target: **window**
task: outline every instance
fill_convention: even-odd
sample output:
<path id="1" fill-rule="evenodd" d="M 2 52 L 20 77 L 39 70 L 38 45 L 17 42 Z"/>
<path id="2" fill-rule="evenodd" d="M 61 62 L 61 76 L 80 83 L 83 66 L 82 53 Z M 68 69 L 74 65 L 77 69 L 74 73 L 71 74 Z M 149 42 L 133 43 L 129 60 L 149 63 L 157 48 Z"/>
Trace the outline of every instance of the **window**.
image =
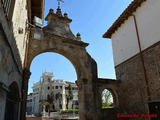
<path id="1" fill-rule="evenodd" d="M 75 105 L 79 105 L 78 101 L 75 101 Z"/>
<path id="2" fill-rule="evenodd" d="M 62 104 L 59 104 L 59 108 L 62 109 Z"/>
<path id="3" fill-rule="evenodd" d="M 55 109 L 55 107 L 53 103 L 52 107 L 54 111 Z"/>
<path id="4" fill-rule="evenodd" d="M 102 93 L 102 109 L 108 108 L 112 108 L 113 106 L 113 98 L 112 94 L 108 89 L 104 89 Z"/>
<path id="5" fill-rule="evenodd" d="M 58 86 L 56 86 L 56 89 L 58 89 Z"/>
<path id="6" fill-rule="evenodd" d="M 5 14 L 8 20 L 11 20 L 12 18 L 14 8 L 15 2 L 15 0 L 1 0 L 1 3 Z"/>

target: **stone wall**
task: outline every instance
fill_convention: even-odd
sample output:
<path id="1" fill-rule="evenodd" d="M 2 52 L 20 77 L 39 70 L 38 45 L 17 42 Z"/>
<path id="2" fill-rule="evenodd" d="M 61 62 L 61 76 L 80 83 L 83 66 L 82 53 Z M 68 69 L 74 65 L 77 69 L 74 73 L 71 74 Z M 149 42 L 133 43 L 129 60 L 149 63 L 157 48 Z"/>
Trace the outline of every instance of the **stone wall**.
<path id="1" fill-rule="evenodd" d="M 15 60 L 13 56 L 13 54 L 11 48 L 10 48 L 8 43 L 4 32 L 0 23 L 0 77 L 1 75 L 0 80 L 1 85 L 0 88 L 0 112 L 1 110 L 0 115 L 0 120 L 3 120 L 4 118 L 5 110 L 6 96 L 9 86 L 14 82 L 16 82 L 19 88 L 19 94 L 21 95 L 20 91 L 21 87 L 22 77 L 20 72 L 18 68 Z"/>
<path id="2" fill-rule="evenodd" d="M 100 120 L 106 120 L 106 118 L 109 120 L 123 120 L 125 119 L 118 118 L 117 115 L 120 111 L 118 108 L 106 108 L 108 109 L 104 109 L 100 112 L 102 113 L 101 118 Z"/>
<path id="3" fill-rule="evenodd" d="M 127 114 L 131 113 L 132 114 L 136 114 L 149 113 L 148 102 L 159 101 L 160 97 L 160 61 L 160 50 L 159 52 L 160 46 L 160 41 L 152 46 L 144 50 L 142 54 L 143 54 L 144 63 L 146 71 L 146 76 L 148 80 L 148 83 L 149 93 L 148 95 L 146 81 L 141 59 L 140 54 L 138 54 L 130 59 L 115 67 L 116 71 L 117 80 L 105 79 L 98 78 L 98 90 L 99 94 L 98 94 L 97 98 L 99 102 L 99 108 L 97 109 L 101 109 L 101 113 L 102 119 L 107 118 L 108 118 L 106 115 L 111 113 L 109 112 L 113 112 L 113 115 L 116 113 L 117 108 L 119 113 L 123 113 Z M 101 102 L 101 96 L 102 92 L 104 89 L 108 89 L 112 94 L 113 97 L 114 107 L 112 110 L 106 109 L 108 110 L 102 110 L 101 107 L 102 103 Z M 110 117 L 112 120 L 112 118 L 114 116 Z M 149 101 L 149 97 L 150 95 L 150 99 Z"/>
<path id="4" fill-rule="evenodd" d="M 118 80 L 122 82 L 118 85 L 118 93 L 117 93 L 119 97 L 119 106 L 121 109 L 123 111 L 127 113 L 135 113 L 148 112 L 148 98 L 146 82 L 144 75 L 144 70 L 142 66 L 142 62 L 139 54 L 117 66 L 116 67 L 116 75 Z M 160 69 L 160 51 L 159 53 L 160 45 L 160 41 L 144 51 L 143 52 L 144 66 L 145 64 L 146 73 L 148 81 L 149 92 L 151 97 L 151 100 L 149 101 L 156 101 L 160 99 L 160 79 L 159 81 L 160 75 L 159 73 Z"/>
<path id="5" fill-rule="evenodd" d="M 27 28 L 29 26 L 26 24 L 28 20 L 28 14 L 27 12 L 29 8 L 27 6 L 27 1 L 25 0 L 15 0 L 15 4 L 13 14 L 13 16 L 11 20 L 7 20 L 5 13 L 0 2 L 0 23 L 2 23 L 2 29 L 3 29 L 7 40 L 12 51 L 14 51 L 13 54 L 15 60 L 18 67 L 22 74 L 22 69 L 24 61 L 26 45 L 26 40 L 27 40 L 29 36 L 28 34 L 29 32 Z"/>
<path id="6" fill-rule="evenodd" d="M 0 48 L 0 120 L 3 120 L 5 115 L 6 97 L 7 92 L 10 85 L 14 82 L 18 85 L 19 93 L 21 99 L 21 93 L 23 68 L 22 64 L 23 65 L 25 53 L 25 45 L 27 37 L 26 21 L 28 16 L 27 13 L 27 5 L 26 0 L 15 0 L 15 6 L 14 8 L 12 20 L 7 20 L 3 9 L 0 2 Z M 20 120 L 20 108 L 19 110 L 19 114 L 18 116 Z M 20 107 L 20 103 L 19 101 L 19 105 Z"/>
<path id="7" fill-rule="evenodd" d="M 118 98 L 119 100 L 118 96 L 119 97 L 117 93 L 118 93 L 118 86 L 120 83 L 120 81 L 112 79 L 105 79 L 99 78 L 98 81 L 98 92 L 99 98 L 98 96 L 99 100 L 98 99 L 99 103 L 99 107 L 101 110 L 102 105 L 101 101 L 102 103 L 102 96 L 101 96 L 104 89 L 106 89 L 110 91 L 112 95 L 113 99 L 113 106 L 115 107 L 119 107 L 119 102 Z"/>
<path id="8" fill-rule="evenodd" d="M 22 62 L 22 66 L 23 65 L 25 54 L 26 43 L 28 31 L 27 26 L 29 26 L 25 23 L 28 21 L 27 6 L 27 0 L 16 0 L 14 9 L 12 21 L 13 25 L 13 32 L 16 42 L 16 44 L 18 48 L 19 54 L 20 52 L 20 57 Z"/>
<path id="9" fill-rule="evenodd" d="M 145 89 L 145 84 L 143 71 L 141 62 L 140 57 L 141 56 L 138 56 L 134 58 L 125 63 L 120 65 L 116 67 L 116 71 L 117 79 L 120 80 L 121 80 L 121 84 L 118 87 L 118 93 L 120 106 L 118 106 L 126 112 L 136 112 L 140 111 L 144 112 L 144 96 L 146 96 Z"/>
<path id="10" fill-rule="evenodd" d="M 146 69 L 147 76 L 149 81 L 149 85 L 151 96 L 151 101 L 156 101 L 160 100 L 160 42 L 159 42 L 155 44 L 149 48 L 145 51 L 144 52 L 144 61 Z"/>
<path id="11" fill-rule="evenodd" d="M 106 117 L 109 120 L 115 120 L 116 118 L 117 113 L 121 112 L 121 110 L 119 108 L 119 101 L 118 90 L 118 86 L 121 82 L 117 80 L 111 79 L 105 79 L 99 78 L 98 81 L 98 97 L 97 95 L 98 100 L 97 100 L 99 105 L 98 109 L 100 110 L 100 114 L 99 119 L 102 120 L 106 120 Z M 112 95 L 113 99 L 113 108 L 102 109 L 102 93 L 104 89 L 106 89 L 110 91 Z"/>

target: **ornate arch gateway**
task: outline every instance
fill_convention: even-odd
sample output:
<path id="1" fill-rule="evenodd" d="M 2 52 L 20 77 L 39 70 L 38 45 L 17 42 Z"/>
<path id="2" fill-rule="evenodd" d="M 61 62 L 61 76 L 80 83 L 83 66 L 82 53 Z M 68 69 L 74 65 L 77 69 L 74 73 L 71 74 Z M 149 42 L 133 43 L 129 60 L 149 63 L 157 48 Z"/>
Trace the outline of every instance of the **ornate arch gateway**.
<path id="1" fill-rule="evenodd" d="M 23 94 L 23 99 L 25 99 L 27 95 L 28 84 L 28 80 L 30 75 L 29 71 L 32 60 L 38 55 L 45 52 L 53 52 L 58 53 L 66 57 L 74 66 L 76 70 L 77 74 L 77 80 L 76 82 L 79 88 L 79 107 L 80 111 L 79 116 L 80 116 L 80 120 L 99 120 L 98 117 L 98 113 L 97 109 L 98 105 L 95 103 L 99 103 L 96 100 L 97 79 L 97 67 L 96 62 L 92 59 L 88 53 L 87 54 L 86 48 L 89 44 L 82 41 L 81 42 L 81 37 L 79 33 L 78 32 L 76 36 L 74 36 L 70 29 L 70 24 L 72 20 L 68 18 L 67 13 L 63 14 L 62 16 L 61 10 L 58 6 L 58 8 L 55 14 L 52 8 L 45 19 L 48 23 L 47 24 L 41 31 L 37 28 L 33 28 L 31 33 L 31 37 L 29 41 L 26 69 L 24 72 L 23 90 L 24 96 Z M 35 39 L 36 33 L 38 32 L 42 34 L 39 36 L 39 40 Z M 26 104 L 22 105 L 25 109 L 25 105 Z M 54 63 L 57 60 L 53 60 Z"/>

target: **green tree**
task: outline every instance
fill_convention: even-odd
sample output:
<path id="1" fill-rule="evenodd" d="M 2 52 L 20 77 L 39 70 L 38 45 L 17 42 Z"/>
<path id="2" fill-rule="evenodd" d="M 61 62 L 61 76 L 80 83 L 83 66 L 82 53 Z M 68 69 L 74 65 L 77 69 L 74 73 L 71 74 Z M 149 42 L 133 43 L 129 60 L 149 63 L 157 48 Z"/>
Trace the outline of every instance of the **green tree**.
<path id="1" fill-rule="evenodd" d="M 53 102 L 53 98 L 52 95 L 48 95 L 47 98 L 48 106 L 47 104 L 48 112 L 49 117 L 50 115 L 51 110 L 50 109 Z"/>
<path id="2" fill-rule="evenodd" d="M 66 103 L 66 107 L 68 110 L 70 100 L 74 99 L 73 98 L 73 94 L 71 89 L 72 87 L 69 83 L 68 89 L 67 87 L 68 91 L 68 95 L 66 95 L 67 105 Z"/>
<path id="3" fill-rule="evenodd" d="M 113 103 L 112 98 L 113 100 L 111 92 L 109 90 L 105 89 L 102 93 L 102 106 L 103 110 L 105 108 L 112 108 L 113 106 L 111 105 L 113 105 L 112 101 Z"/>

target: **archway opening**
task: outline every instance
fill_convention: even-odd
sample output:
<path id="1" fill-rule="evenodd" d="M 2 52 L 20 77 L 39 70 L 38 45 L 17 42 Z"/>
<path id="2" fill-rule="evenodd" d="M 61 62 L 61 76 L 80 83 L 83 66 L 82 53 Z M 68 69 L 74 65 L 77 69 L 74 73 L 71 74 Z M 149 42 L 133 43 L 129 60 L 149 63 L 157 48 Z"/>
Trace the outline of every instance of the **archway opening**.
<path id="1" fill-rule="evenodd" d="M 77 80 L 77 76 L 76 71 L 74 67 L 70 61 L 61 55 L 56 53 L 47 52 L 39 55 L 34 58 L 31 65 L 30 70 L 32 74 L 29 81 L 29 85 L 27 101 L 27 117 L 33 116 L 36 117 L 46 117 L 55 118 L 53 119 L 61 118 L 63 114 L 68 114 L 68 117 L 75 117 L 74 116 L 78 117 L 78 112 L 77 112 L 79 107 L 78 96 L 78 87 L 75 82 Z M 71 113 L 75 114 L 73 116 L 69 113 Z"/>
<path id="2" fill-rule="evenodd" d="M 18 86 L 16 82 L 13 82 L 9 87 L 6 98 L 6 102 L 5 113 L 5 120 L 18 120 L 19 106 L 20 102 L 19 95 L 19 91 Z"/>
<path id="3" fill-rule="evenodd" d="M 104 89 L 102 92 L 102 109 L 111 108 L 115 107 L 114 106 L 114 104 L 113 95 L 111 91 L 107 89 Z"/>

